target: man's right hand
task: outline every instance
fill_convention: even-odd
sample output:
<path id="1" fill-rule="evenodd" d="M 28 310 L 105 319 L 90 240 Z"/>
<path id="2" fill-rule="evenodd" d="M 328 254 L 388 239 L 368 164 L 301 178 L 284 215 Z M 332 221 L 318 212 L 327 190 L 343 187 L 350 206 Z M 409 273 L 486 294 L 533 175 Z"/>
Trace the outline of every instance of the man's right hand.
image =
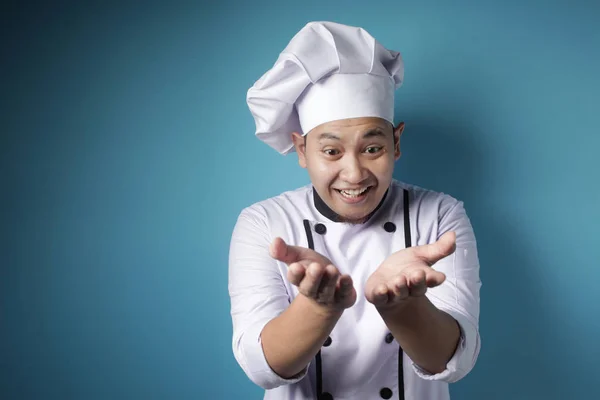
<path id="1" fill-rule="evenodd" d="M 357 295 L 350 276 L 346 274 L 342 275 L 330 260 L 313 250 L 303 247 L 287 245 L 283 239 L 276 237 L 270 247 L 270 256 L 288 265 L 287 279 L 297 287 L 302 295 L 312 299 L 327 310 L 338 311 L 351 307 L 356 301 Z"/>

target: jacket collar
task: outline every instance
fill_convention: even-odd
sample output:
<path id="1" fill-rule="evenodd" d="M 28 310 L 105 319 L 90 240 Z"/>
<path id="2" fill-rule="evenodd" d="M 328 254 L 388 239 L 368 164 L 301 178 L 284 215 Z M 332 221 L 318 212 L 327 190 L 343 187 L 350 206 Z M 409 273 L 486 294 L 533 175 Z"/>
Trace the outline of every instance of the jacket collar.
<path id="1" fill-rule="evenodd" d="M 341 222 L 342 218 L 326 204 L 324 200 L 319 196 L 313 185 L 312 189 L 314 205 L 319 213 L 328 219 L 334 222 Z M 365 222 L 369 220 L 380 208 L 383 204 L 389 192 L 389 187 L 385 193 L 382 199 L 378 205 L 369 215 L 365 220 Z"/>

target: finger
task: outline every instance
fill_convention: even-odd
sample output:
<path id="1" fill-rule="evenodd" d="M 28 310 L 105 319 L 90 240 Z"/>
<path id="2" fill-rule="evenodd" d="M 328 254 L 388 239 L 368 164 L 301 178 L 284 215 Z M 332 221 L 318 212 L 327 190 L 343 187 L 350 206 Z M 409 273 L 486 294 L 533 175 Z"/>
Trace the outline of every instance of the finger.
<path id="1" fill-rule="evenodd" d="M 441 285 L 445 280 L 447 276 L 443 273 L 432 269 L 427 272 L 426 277 L 426 285 L 431 288 L 434 287 Z"/>
<path id="2" fill-rule="evenodd" d="M 327 258 L 311 249 L 305 247 L 288 245 L 281 237 L 276 237 L 270 245 L 269 250 L 271 257 L 289 265 L 294 262 L 299 262 L 303 261 L 308 262 L 315 261 L 320 263 L 324 266 L 332 262 Z"/>
<path id="3" fill-rule="evenodd" d="M 420 296 L 424 295 L 427 289 L 426 282 L 426 272 L 422 269 L 418 269 L 410 272 L 407 278 L 411 296 Z"/>
<path id="4" fill-rule="evenodd" d="M 322 277 L 317 297 L 319 301 L 326 302 L 330 302 L 334 299 L 334 295 L 336 290 L 337 282 L 339 277 L 339 273 L 336 267 L 330 264 L 326 266 L 326 267 Z"/>
<path id="5" fill-rule="evenodd" d="M 316 298 L 324 270 L 324 268 L 317 263 L 311 263 L 307 269 L 304 278 L 298 287 L 300 292 L 304 295 L 311 298 Z"/>
<path id="6" fill-rule="evenodd" d="M 349 289 L 353 287 L 353 281 L 350 275 L 345 274 L 339 276 L 338 281 L 336 286 L 336 290 L 345 291 L 349 291 Z"/>
<path id="7" fill-rule="evenodd" d="M 306 269 L 302 264 L 298 263 L 293 263 L 289 266 L 287 275 L 288 279 L 293 285 L 298 286 L 304 278 L 305 276 Z"/>
<path id="8" fill-rule="evenodd" d="M 353 284 L 352 278 L 348 275 L 342 275 L 338 280 L 338 282 L 334 296 L 335 304 L 339 305 L 345 308 L 352 307 L 350 306 L 354 305 L 357 299 L 357 294 Z"/>
<path id="9" fill-rule="evenodd" d="M 407 280 L 405 275 L 400 275 L 395 277 L 391 283 L 394 296 L 395 300 L 403 300 L 409 296 L 409 289 Z"/>
<path id="10" fill-rule="evenodd" d="M 372 292 L 367 295 L 367 299 L 376 306 L 381 306 L 385 305 L 389 302 L 388 287 L 384 284 L 379 284 Z"/>
<path id="11" fill-rule="evenodd" d="M 298 252 L 297 247 L 287 245 L 283 239 L 278 237 L 273 240 L 270 246 L 270 253 L 271 257 L 285 263 L 289 265 L 290 264 L 299 261 Z"/>
<path id="12" fill-rule="evenodd" d="M 456 247 L 456 233 L 450 231 L 443 234 L 436 242 L 429 244 L 413 247 L 416 256 L 422 259 L 431 265 L 453 253 Z"/>
<path id="13" fill-rule="evenodd" d="M 351 295 L 353 291 L 353 283 L 352 278 L 348 275 L 341 275 L 338 279 L 336 286 L 335 297 L 336 300 L 345 298 Z"/>

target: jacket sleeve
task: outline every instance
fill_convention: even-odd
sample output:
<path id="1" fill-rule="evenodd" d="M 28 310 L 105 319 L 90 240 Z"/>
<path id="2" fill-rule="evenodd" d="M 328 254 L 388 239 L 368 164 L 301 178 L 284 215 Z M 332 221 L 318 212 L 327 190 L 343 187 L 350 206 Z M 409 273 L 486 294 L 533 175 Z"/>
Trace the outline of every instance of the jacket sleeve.
<path id="1" fill-rule="evenodd" d="M 427 380 L 439 380 L 451 383 L 459 380 L 466 376 L 473 368 L 479 355 L 481 343 L 479 331 L 480 289 L 482 284 L 479 275 L 479 264 L 476 239 L 469 219 L 461 202 L 446 196 L 439 207 L 439 213 L 437 235 L 438 240 L 446 231 L 454 231 L 456 235 L 456 249 L 454 253 L 433 265 L 434 269 L 445 273 L 446 279 L 442 285 L 427 291 L 426 295 L 437 308 L 449 314 L 457 321 L 460 328 L 460 339 L 455 353 L 448 363 L 445 370 L 436 374 L 431 374 L 413 363 L 413 367 L 418 376 Z"/>
<path id="2" fill-rule="evenodd" d="M 291 379 L 284 379 L 274 372 L 267 363 L 261 343 L 261 332 L 266 324 L 286 309 L 291 302 L 276 260 L 269 255 L 269 247 L 271 240 L 265 213 L 257 206 L 243 210 L 238 218 L 231 238 L 229 258 L 229 281 L 228 286 L 231 304 L 231 314 L 233 326 L 233 340 L 232 345 L 235 358 L 250 380 L 264 389 L 271 389 L 284 385 L 296 383 L 306 375 L 308 366 L 297 376 Z"/>

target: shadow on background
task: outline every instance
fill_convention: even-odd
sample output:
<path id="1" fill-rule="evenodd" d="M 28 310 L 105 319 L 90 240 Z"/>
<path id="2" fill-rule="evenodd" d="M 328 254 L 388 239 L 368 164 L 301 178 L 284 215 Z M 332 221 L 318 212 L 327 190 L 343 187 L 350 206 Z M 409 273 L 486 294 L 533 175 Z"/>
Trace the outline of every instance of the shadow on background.
<path id="1" fill-rule="evenodd" d="M 568 398 L 568 393 L 561 393 L 561 380 L 566 374 L 560 369 L 566 367 L 557 361 L 556 352 L 547 328 L 556 324 L 544 313 L 542 288 L 535 283 L 539 281 L 535 275 L 537 261 L 528 254 L 526 243 L 518 228 L 520 222 L 511 217 L 511 204 L 506 204 L 500 209 L 485 201 L 490 197 L 486 191 L 494 186 L 489 170 L 494 149 L 486 149 L 480 137 L 483 133 L 472 127 L 468 115 L 457 115 L 451 120 L 437 120 L 425 114 L 408 114 L 404 113 L 406 126 L 401 142 L 402 157 L 397 163 L 393 178 L 429 189 L 446 193 L 464 202 L 477 237 L 482 278 L 480 329 L 482 337 L 482 350 L 474 370 L 463 380 L 451 386 L 451 394 L 456 398 L 515 399 Z M 448 115 L 447 110 L 432 110 L 431 115 Z M 519 202 L 518 196 L 514 196 L 514 201 Z"/>

